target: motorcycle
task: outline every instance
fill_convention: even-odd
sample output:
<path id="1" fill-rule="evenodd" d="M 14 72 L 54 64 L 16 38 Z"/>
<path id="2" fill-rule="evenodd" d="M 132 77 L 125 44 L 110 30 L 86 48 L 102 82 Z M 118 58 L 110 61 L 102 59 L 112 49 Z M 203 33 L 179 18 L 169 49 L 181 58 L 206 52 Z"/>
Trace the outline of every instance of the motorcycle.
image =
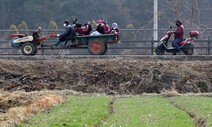
<path id="1" fill-rule="evenodd" d="M 43 41 L 52 37 L 56 37 L 56 34 L 53 32 L 52 32 L 48 35 L 41 37 L 40 38 L 39 34 L 41 31 L 41 27 L 39 27 L 38 31 L 34 32 L 33 33 L 32 35 L 28 36 L 26 35 L 28 34 L 11 34 L 10 36 L 11 40 L 9 42 L 12 47 L 16 48 L 20 48 L 22 53 L 23 54 L 28 56 L 33 55 L 35 55 L 37 52 L 37 46 L 41 45 L 41 46 L 43 45 Z"/>
<path id="2" fill-rule="evenodd" d="M 178 44 L 179 45 L 181 50 L 183 51 L 185 55 L 192 55 L 194 51 L 195 46 L 194 45 L 194 40 L 198 38 L 199 34 L 199 32 L 195 30 L 193 30 L 189 32 L 190 37 L 185 39 Z M 164 37 L 160 39 L 160 45 L 156 47 L 155 51 L 156 55 L 163 55 L 166 53 L 164 52 L 173 53 L 173 55 L 176 55 L 177 51 L 175 47 L 168 48 L 168 42 L 170 38 L 173 33 L 174 32 L 168 31 Z"/>

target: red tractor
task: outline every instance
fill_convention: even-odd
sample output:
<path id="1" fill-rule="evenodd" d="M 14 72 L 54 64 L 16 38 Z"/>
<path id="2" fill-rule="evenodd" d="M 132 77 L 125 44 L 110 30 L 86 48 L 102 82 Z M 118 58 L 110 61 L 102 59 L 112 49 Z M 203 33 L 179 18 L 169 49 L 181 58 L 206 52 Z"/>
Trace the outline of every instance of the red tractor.
<path id="1" fill-rule="evenodd" d="M 42 45 L 43 45 L 43 41 L 52 37 L 57 37 L 55 33 L 53 33 L 53 32 L 48 35 L 41 37 L 39 35 L 40 31 L 41 33 L 41 29 L 39 26 L 39 30 L 35 32 L 34 31 L 32 35 L 28 36 L 25 34 L 11 34 L 10 36 L 11 40 L 9 42 L 12 47 L 20 48 L 23 54 L 28 56 L 33 55 L 35 55 L 37 51 L 37 46 Z"/>

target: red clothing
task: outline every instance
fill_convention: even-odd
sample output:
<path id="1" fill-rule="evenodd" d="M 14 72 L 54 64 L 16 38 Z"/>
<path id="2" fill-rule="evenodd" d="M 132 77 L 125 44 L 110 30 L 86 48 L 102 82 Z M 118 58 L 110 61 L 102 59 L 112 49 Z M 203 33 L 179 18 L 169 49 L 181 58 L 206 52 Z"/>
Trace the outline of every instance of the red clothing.
<path id="1" fill-rule="evenodd" d="M 106 24 L 103 25 L 105 32 L 105 34 L 109 34 L 110 32 L 110 27 Z"/>
<path id="2" fill-rule="evenodd" d="M 81 27 L 76 27 L 75 29 L 76 33 L 80 34 L 81 35 L 86 35 L 88 31 L 88 28 L 86 26 L 84 29 Z"/>
<path id="3" fill-rule="evenodd" d="M 178 27 L 177 28 L 175 32 L 174 31 L 175 37 L 175 39 L 182 39 L 183 41 L 184 31 L 184 26 L 182 25 Z"/>

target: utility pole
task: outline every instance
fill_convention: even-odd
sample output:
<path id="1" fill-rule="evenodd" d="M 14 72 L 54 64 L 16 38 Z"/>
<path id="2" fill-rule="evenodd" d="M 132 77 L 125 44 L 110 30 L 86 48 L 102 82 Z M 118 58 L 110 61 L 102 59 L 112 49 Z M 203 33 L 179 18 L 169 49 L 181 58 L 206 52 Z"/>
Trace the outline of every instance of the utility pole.
<path id="1" fill-rule="evenodd" d="M 6 13 L 5 0 L 3 2 L 3 23 L 4 25 L 3 26 L 5 31 L 6 27 Z"/>
<path id="2" fill-rule="evenodd" d="M 154 0 L 154 26 L 153 37 L 155 41 L 158 40 L 158 0 Z"/>

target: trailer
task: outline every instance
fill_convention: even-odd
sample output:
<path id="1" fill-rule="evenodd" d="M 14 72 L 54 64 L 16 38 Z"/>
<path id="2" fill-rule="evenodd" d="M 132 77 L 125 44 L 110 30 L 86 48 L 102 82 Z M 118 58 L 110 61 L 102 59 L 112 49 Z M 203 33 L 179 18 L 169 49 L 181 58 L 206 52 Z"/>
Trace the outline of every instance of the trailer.
<path id="1" fill-rule="evenodd" d="M 78 36 L 75 38 L 75 42 L 74 42 L 73 46 L 78 47 L 83 46 L 87 46 L 89 53 L 93 55 L 103 55 L 107 52 L 108 46 L 108 44 L 116 44 L 120 43 L 120 37 L 119 35 L 111 34 L 105 34 L 103 35 L 87 36 Z"/>

